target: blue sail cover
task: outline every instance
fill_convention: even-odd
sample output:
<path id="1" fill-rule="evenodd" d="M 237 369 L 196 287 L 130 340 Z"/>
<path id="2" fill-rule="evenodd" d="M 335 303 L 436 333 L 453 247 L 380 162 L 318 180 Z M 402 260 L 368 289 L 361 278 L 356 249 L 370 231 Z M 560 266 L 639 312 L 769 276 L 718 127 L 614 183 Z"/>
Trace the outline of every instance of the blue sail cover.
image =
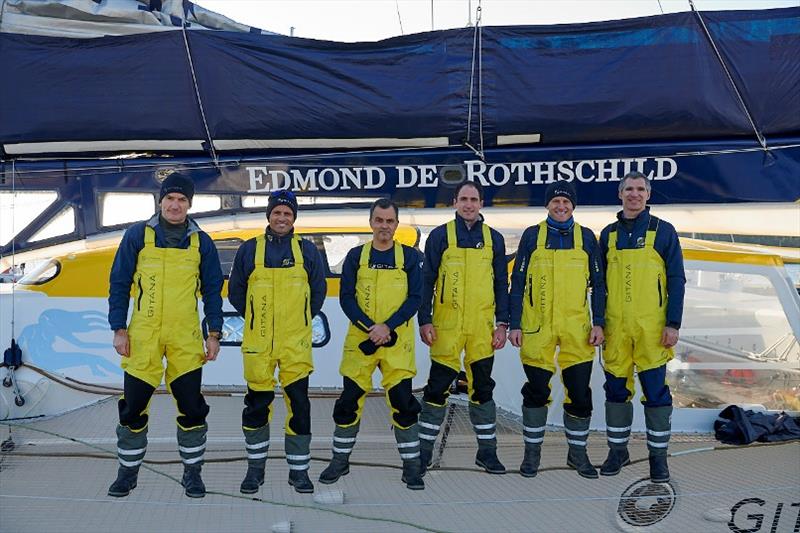
<path id="1" fill-rule="evenodd" d="M 706 12 L 701 14 L 712 39 L 707 38 L 699 15 L 691 12 L 606 22 L 550 26 L 483 27 L 478 41 L 472 28 L 423 33 L 370 43 L 338 43 L 280 36 L 218 31 L 173 31 L 127 36 L 78 39 L 0 33 L 0 66 L 6 83 L 0 84 L 0 144 L 8 155 L 48 151 L 72 151 L 71 142 L 83 151 L 150 148 L 160 152 L 209 149 L 209 140 L 218 151 L 251 149 L 304 149 L 394 146 L 438 146 L 470 144 L 487 148 L 504 143 L 505 136 L 538 134 L 541 145 L 704 140 L 750 140 L 756 145 L 756 130 L 769 144 L 774 137 L 792 138 L 800 135 L 800 8 L 751 11 Z M 50 149 L 37 148 L 39 143 L 65 143 Z"/>

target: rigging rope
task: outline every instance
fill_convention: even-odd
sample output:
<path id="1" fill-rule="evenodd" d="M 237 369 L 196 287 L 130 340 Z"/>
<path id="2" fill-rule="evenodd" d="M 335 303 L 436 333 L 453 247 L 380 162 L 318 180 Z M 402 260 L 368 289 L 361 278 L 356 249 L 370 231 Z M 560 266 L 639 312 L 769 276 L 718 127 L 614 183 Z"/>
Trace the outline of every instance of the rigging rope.
<path id="1" fill-rule="evenodd" d="M 206 118 L 197 80 L 189 45 L 186 30 L 186 23 L 182 22 L 181 29 L 184 43 L 191 74 L 194 88 L 203 125 L 206 133 L 206 137 L 209 144 L 209 150 L 215 166 L 218 166 L 218 158 L 214 146 L 214 142 L 209 129 Z"/>
<path id="2" fill-rule="evenodd" d="M 758 129 L 748 107 L 733 78 L 700 12 L 696 8 L 693 0 L 689 0 L 689 5 L 699 21 L 702 28 L 713 49 L 720 64 L 738 100 L 738 102 L 743 110 L 763 151 L 769 151 L 765 138 Z"/>
<path id="3" fill-rule="evenodd" d="M 467 125 L 464 145 L 473 151 L 481 160 L 485 160 L 484 150 L 483 127 L 482 92 L 482 39 L 481 16 L 482 8 L 479 1 L 476 11 L 476 21 L 473 34 L 473 46 L 470 72 Z M 475 148 L 471 142 L 473 103 L 475 89 L 476 67 L 477 69 L 478 96 L 477 100 L 479 128 L 479 148 Z"/>

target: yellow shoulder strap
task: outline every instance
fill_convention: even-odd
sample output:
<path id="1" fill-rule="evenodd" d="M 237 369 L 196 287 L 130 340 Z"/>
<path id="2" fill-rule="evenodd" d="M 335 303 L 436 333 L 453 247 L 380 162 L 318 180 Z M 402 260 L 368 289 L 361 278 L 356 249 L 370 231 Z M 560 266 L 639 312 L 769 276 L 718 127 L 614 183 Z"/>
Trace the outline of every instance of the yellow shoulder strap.
<path id="1" fill-rule="evenodd" d="M 617 232 L 619 231 L 619 227 L 616 227 L 618 228 L 614 231 L 609 232 L 608 239 L 608 248 L 609 250 L 616 249 L 617 237 Z"/>
<path id="2" fill-rule="evenodd" d="M 144 237 L 144 245 L 152 247 L 155 243 L 155 229 L 150 226 L 145 226 Z"/>
<path id="3" fill-rule="evenodd" d="M 456 233 L 455 220 L 451 220 L 453 221 L 448 222 L 446 227 L 447 233 L 448 247 L 457 247 L 457 240 Z"/>
<path id="4" fill-rule="evenodd" d="M 360 256 L 359 266 L 362 267 L 368 268 L 369 264 L 369 259 L 372 246 L 372 241 L 369 241 L 363 245 L 362 250 Z"/>
<path id="5" fill-rule="evenodd" d="M 490 230 L 489 226 L 482 222 L 482 232 L 483 236 L 484 248 L 485 248 L 491 251 L 492 249 L 492 242 Z"/>
<path id="6" fill-rule="evenodd" d="M 653 248 L 658 226 L 660 221 L 661 220 L 657 219 L 655 229 L 651 230 L 649 228 L 646 233 L 645 246 L 647 248 Z"/>
<path id="7" fill-rule="evenodd" d="M 404 254 L 402 244 L 394 240 L 395 269 L 402 270 L 404 266 Z"/>
<path id="8" fill-rule="evenodd" d="M 539 229 L 537 237 L 537 249 L 545 249 L 546 247 L 547 229 L 547 225 L 546 221 L 539 222 Z"/>
<path id="9" fill-rule="evenodd" d="M 254 267 L 264 266 L 265 262 L 266 240 L 264 234 L 256 236 L 256 245 L 254 257 Z"/>
<path id="10" fill-rule="evenodd" d="M 196 232 L 191 234 L 190 239 L 190 243 L 189 248 L 195 250 L 199 249 L 199 233 Z"/>
<path id="11" fill-rule="evenodd" d="M 292 239 L 291 244 L 294 258 L 295 262 L 295 266 L 302 265 L 304 264 L 304 261 L 301 249 L 301 242 L 302 238 L 298 235 L 296 239 Z"/>
<path id="12" fill-rule="evenodd" d="M 573 233 L 574 249 L 579 250 L 583 249 L 583 243 L 582 230 L 580 225 L 576 222 L 573 227 Z"/>

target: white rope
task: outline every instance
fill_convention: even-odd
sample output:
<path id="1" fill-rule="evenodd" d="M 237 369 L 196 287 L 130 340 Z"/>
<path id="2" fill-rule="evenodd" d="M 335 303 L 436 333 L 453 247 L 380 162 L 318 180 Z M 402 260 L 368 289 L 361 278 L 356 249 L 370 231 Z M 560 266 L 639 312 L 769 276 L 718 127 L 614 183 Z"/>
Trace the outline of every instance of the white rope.
<path id="1" fill-rule="evenodd" d="M 481 160 L 485 160 L 484 151 L 483 118 L 482 101 L 482 39 L 481 16 L 482 8 L 479 1 L 476 11 L 476 22 L 474 27 L 473 42 L 471 61 L 468 106 L 468 112 L 466 133 L 463 145 L 473 151 Z M 475 93 L 475 88 L 476 68 L 477 70 L 478 96 L 477 100 L 478 110 L 479 131 L 478 148 L 472 144 L 471 133 L 473 101 Z"/>
<path id="2" fill-rule="evenodd" d="M 181 26 L 182 34 L 193 83 L 202 121 L 206 134 L 207 141 L 209 142 L 209 149 L 215 166 L 218 166 L 218 158 L 214 147 L 214 143 L 207 122 L 202 101 L 200 94 L 192 58 L 189 46 L 188 39 L 186 32 L 186 24 L 184 21 Z"/>
<path id="3" fill-rule="evenodd" d="M 700 13 L 695 6 L 693 0 L 689 0 L 690 7 L 697 17 L 705 34 L 708 39 L 727 78 L 754 132 L 759 143 L 764 151 L 768 151 L 766 140 L 763 135 L 759 132 L 748 108 L 716 44 L 707 27 Z"/>

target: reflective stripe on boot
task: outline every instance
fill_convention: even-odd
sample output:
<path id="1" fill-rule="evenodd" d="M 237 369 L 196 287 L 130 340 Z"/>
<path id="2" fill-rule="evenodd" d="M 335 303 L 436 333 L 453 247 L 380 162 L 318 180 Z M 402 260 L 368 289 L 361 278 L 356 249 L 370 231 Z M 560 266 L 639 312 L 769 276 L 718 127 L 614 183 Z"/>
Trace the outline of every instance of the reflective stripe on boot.
<path id="1" fill-rule="evenodd" d="M 671 434 L 671 422 L 672 406 L 661 406 L 657 407 L 644 407 L 647 435 L 647 445 L 649 452 L 650 477 L 653 483 L 667 483 L 670 479 L 670 475 L 667 463 L 668 444 Z"/>
<path id="2" fill-rule="evenodd" d="M 180 456 L 184 465 L 203 465 L 204 455 L 206 447 L 206 438 L 208 426 L 205 424 L 201 426 L 187 430 L 178 426 L 177 431 L 177 438 Z"/>
<path id="3" fill-rule="evenodd" d="M 541 448 L 546 427 L 546 422 L 548 407 L 529 408 L 523 406 L 522 410 L 523 418 L 523 422 L 524 458 L 520 466 L 520 474 L 525 477 L 536 477 L 540 465 L 541 453 Z"/>

